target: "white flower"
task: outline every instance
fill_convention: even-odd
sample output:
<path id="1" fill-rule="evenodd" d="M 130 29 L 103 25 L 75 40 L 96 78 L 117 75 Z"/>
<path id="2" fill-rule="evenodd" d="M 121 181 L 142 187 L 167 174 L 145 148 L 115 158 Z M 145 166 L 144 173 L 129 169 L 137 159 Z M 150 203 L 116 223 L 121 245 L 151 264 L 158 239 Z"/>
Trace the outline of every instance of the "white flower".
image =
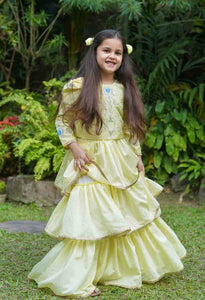
<path id="1" fill-rule="evenodd" d="M 126 43 L 127 49 L 128 54 L 131 54 L 133 50 L 133 47 L 131 45 L 127 44 Z"/>
<path id="2" fill-rule="evenodd" d="M 90 46 L 93 42 L 94 38 L 89 38 L 85 40 L 86 46 Z"/>

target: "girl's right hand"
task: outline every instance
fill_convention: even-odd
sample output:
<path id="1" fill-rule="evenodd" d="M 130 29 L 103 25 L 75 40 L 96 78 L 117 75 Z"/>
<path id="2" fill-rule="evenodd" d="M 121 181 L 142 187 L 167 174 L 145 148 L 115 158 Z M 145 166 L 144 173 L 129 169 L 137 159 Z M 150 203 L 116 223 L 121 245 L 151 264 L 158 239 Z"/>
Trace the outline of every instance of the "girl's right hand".
<path id="1" fill-rule="evenodd" d="M 76 142 L 72 142 L 69 146 L 73 154 L 74 158 L 74 167 L 76 171 L 78 167 L 80 171 L 83 171 L 84 168 L 86 171 L 90 171 L 89 170 L 86 166 L 86 164 L 90 164 L 91 162 L 91 160 L 88 155 L 82 147 Z"/>

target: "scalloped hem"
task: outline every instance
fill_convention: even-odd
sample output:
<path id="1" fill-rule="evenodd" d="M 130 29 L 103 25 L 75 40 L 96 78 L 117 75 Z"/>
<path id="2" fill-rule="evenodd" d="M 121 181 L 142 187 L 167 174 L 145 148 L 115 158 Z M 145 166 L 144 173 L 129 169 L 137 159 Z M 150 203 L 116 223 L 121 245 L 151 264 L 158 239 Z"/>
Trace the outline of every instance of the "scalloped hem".
<path id="1" fill-rule="evenodd" d="M 65 239 L 73 240 L 78 241 L 78 240 L 81 241 L 99 241 L 107 238 L 114 237 L 118 238 L 119 237 L 126 236 L 132 233 L 131 231 L 130 233 L 131 229 L 130 229 L 125 228 L 127 229 L 121 230 L 121 231 L 117 233 L 113 233 L 109 235 L 107 235 L 103 237 L 92 239 L 78 238 L 66 236 L 56 236 L 48 231 L 46 229 L 45 231 L 48 235 L 54 238 L 62 240 Z"/>
<path id="2" fill-rule="evenodd" d="M 45 228 L 45 232 L 52 237 L 61 239 L 65 238 L 73 240 L 91 240 L 89 241 L 100 240 L 112 236 L 116 236 L 127 235 L 146 226 L 154 220 L 159 217 L 161 213 L 159 204 L 153 195 L 161 192 L 156 185 L 151 181 L 141 177 L 141 181 L 126 191 L 112 187 L 109 185 L 96 182 L 82 183 L 78 183 L 73 187 L 69 197 L 64 196 L 58 204 L 52 214 Z"/>
<path id="3" fill-rule="evenodd" d="M 155 283 L 159 281 L 163 278 L 168 275 L 176 274 L 179 273 L 184 270 L 184 265 L 181 269 L 171 272 L 167 272 L 163 274 L 155 280 L 151 281 L 146 281 L 142 280 L 142 282 L 141 286 L 133 286 L 129 287 L 124 285 L 108 283 L 104 282 L 104 283 L 99 282 L 99 285 L 112 286 L 117 286 L 122 288 L 131 289 L 139 289 L 141 288 L 143 284 L 151 284 Z M 185 255 L 181 258 L 180 258 L 181 260 L 187 255 Z"/>
<path id="4" fill-rule="evenodd" d="M 171 275 L 179 273 L 184 270 L 184 266 L 181 268 L 173 272 L 166 272 L 160 276 L 155 280 L 151 281 L 148 281 L 142 280 L 142 284 L 137 286 L 128 286 L 119 284 L 115 284 L 103 282 L 98 282 L 98 283 L 94 289 L 89 293 L 82 295 L 76 296 L 78 295 L 66 295 L 64 296 L 56 294 L 51 288 L 49 288 L 54 294 L 60 297 L 71 299 L 81 299 L 86 298 L 92 295 L 92 294 L 95 290 L 97 286 L 114 286 L 127 289 L 141 289 L 142 285 L 145 284 L 152 284 L 156 283 L 168 275 Z M 30 281 L 31 280 L 34 280 L 37 284 L 38 286 L 38 282 L 34 279 L 28 277 Z M 185 258 L 186 257 L 186 253 L 184 256 L 180 257 L 181 260 Z M 38 287 L 41 289 L 45 288 L 47 287 Z"/>
<path id="5" fill-rule="evenodd" d="M 53 234 L 47 230 L 44 230 L 48 235 L 52 237 L 60 240 L 67 239 L 71 240 L 88 241 L 98 241 L 103 240 L 107 238 L 114 237 L 112 238 L 117 238 L 121 237 L 128 236 L 137 231 L 144 228 L 150 224 L 161 216 L 161 211 L 159 214 L 155 214 L 154 218 L 150 220 L 146 223 L 139 227 L 135 227 L 131 229 L 131 228 L 122 229 L 118 232 L 116 233 L 112 233 L 108 235 L 101 237 L 93 239 L 90 238 L 86 239 L 82 237 L 83 238 L 79 238 L 63 235 L 57 236 Z"/>
<path id="6" fill-rule="evenodd" d="M 56 295 L 71 298 L 84 298 L 90 295 L 96 286 L 100 284 L 117 286 L 125 288 L 140 288 L 143 283 L 154 283 L 158 281 L 166 275 L 181 272 L 184 267 L 181 261 L 186 255 L 186 251 L 174 232 L 170 228 L 160 217 L 152 223 L 131 235 L 117 238 L 109 238 L 99 241 L 85 241 L 65 240 L 55 245 L 39 263 L 35 265 L 29 274 L 28 278 L 35 280 L 40 288 L 46 287 L 52 290 Z"/>

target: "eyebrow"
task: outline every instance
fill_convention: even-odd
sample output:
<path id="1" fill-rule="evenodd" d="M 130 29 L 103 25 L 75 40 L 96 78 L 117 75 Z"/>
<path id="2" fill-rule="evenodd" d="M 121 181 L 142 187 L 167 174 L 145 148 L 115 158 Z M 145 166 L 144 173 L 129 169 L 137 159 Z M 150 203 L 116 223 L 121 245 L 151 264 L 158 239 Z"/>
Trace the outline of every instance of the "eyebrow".
<path id="1" fill-rule="evenodd" d="M 111 50 L 111 48 L 107 46 L 104 46 L 103 49 L 107 49 Z M 116 51 L 122 51 L 122 49 L 116 49 Z"/>

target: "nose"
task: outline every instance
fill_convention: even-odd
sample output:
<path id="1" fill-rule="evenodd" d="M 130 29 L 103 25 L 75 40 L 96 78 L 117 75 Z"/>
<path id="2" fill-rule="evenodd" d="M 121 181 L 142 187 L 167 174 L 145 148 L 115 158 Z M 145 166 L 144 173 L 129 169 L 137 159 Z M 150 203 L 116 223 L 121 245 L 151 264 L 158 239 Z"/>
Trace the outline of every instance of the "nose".
<path id="1" fill-rule="evenodd" d="M 109 58 L 114 59 L 115 57 L 115 53 L 114 52 L 110 52 L 109 54 Z"/>

